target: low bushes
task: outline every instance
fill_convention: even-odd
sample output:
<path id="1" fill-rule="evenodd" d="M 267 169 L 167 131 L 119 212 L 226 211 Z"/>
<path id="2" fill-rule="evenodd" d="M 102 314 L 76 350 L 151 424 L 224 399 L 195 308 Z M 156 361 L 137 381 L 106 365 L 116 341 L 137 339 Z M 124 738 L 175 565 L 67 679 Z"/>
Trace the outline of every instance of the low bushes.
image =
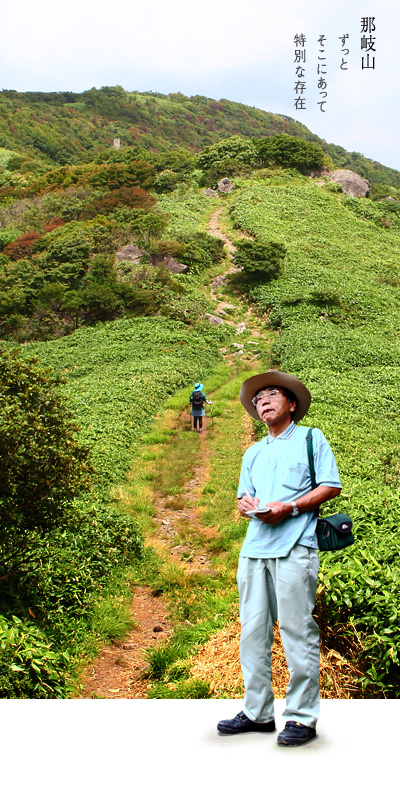
<path id="1" fill-rule="evenodd" d="M 399 477 L 400 463 L 395 445 L 399 443 L 400 374 L 399 353 L 400 330 L 398 289 L 396 282 L 400 273 L 398 250 L 399 229 L 394 219 L 391 227 L 382 226 L 379 219 L 384 209 L 363 199 L 352 199 L 317 188 L 312 183 L 293 178 L 291 182 L 280 185 L 257 181 L 243 183 L 234 197 L 234 222 L 263 242 L 272 236 L 287 247 L 284 273 L 267 284 L 255 283 L 248 287 L 248 293 L 256 307 L 276 333 L 271 355 L 271 365 L 298 376 L 312 390 L 313 402 L 304 424 L 322 428 L 334 450 L 343 486 L 342 495 L 323 509 L 325 514 L 339 510 L 348 513 L 354 521 L 355 545 L 343 552 L 321 555 L 321 590 L 319 609 L 321 624 L 337 648 L 348 640 L 355 643 L 363 659 L 366 675 L 364 683 L 371 695 L 397 696 L 399 684 L 400 621 L 398 611 L 400 583 L 397 513 L 399 502 Z M 389 265 L 391 270 L 390 281 L 382 273 Z"/>

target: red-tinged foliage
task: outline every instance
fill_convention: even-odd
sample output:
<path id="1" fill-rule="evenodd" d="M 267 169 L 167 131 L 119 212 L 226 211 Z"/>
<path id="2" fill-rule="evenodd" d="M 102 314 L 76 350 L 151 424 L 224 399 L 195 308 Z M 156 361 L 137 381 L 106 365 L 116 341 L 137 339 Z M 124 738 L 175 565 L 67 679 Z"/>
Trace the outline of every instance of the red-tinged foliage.
<path id="1" fill-rule="evenodd" d="M 100 198 L 95 200 L 91 203 L 84 206 L 82 215 L 86 218 L 101 214 L 105 215 L 110 213 L 119 206 L 124 206 L 149 211 L 156 203 L 156 197 L 149 195 L 147 191 L 139 187 L 124 187 L 110 191 Z"/>
<path id="2" fill-rule="evenodd" d="M 65 223 L 65 222 L 62 218 L 54 216 L 56 217 L 52 217 L 48 224 L 47 223 L 44 227 L 44 232 L 47 233 L 52 231 L 66 224 Z"/>
<path id="3" fill-rule="evenodd" d="M 30 231 L 21 236 L 14 241 L 5 246 L 2 252 L 14 260 L 18 260 L 23 258 L 29 254 L 32 243 L 36 240 L 41 237 L 41 233 L 34 231 Z"/>

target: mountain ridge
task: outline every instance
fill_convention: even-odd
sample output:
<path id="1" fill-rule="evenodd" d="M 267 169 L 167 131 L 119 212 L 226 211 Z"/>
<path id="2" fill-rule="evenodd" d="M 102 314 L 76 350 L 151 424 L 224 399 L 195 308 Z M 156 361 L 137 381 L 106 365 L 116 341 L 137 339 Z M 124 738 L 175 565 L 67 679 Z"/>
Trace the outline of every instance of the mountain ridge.
<path id="1" fill-rule="evenodd" d="M 194 154 L 224 138 L 237 135 L 247 138 L 261 138 L 284 133 L 318 144 L 324 152 L 331 156 L 337 168 L 349 169 L 377 184 L 400 187 L 400 171 L 367 158 L 358 152 L 349 152 L 339 145 L 327 142 L 316 135 L 301 122 L 282 114 L 277 114 L 226 99 L 217 100 L 198 95 L 188 97 L 181 93 L 127 92 L 121 86 L 95 88 L 79 93 L 67 91 L 45 93 L 4 90 L 0 91 L 0 147 L 4 150 L 0 162 L 0 171 L 10 170 L 22 174 L 35 170 L 41 172 L 58 166 L 82 164 L 91 161 L 100 154 L 113 147 L 113 139 L 118 138 L 123 149 L 135 146 L 157 152 L 164 152 L 174 149 L 184 149 Z"/>

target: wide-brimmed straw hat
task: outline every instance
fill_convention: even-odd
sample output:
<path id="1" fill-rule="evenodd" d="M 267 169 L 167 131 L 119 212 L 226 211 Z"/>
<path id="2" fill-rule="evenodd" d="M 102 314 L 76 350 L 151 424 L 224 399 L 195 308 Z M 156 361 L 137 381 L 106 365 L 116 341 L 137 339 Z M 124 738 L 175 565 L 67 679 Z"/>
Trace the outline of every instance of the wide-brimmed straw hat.
<path id="1" fill-rule="evenodd" d="M 275 370 L 270 370 L 264 373 L 256 375 L 244 381 L 241 387 L 239 396 L 242 404 L 251 417 L 257 420 L 261 420 L 252 400 L 259 390 L 269 387 L 283 387 L 291 391 L 295 396 L 297 400 L 297 405 L 293 417 L 294 421 L 297 422 L 303 418 L 308 411 L 311 401 L 311 395 L 307 387 L 295 377 L 289 374 Z"/>

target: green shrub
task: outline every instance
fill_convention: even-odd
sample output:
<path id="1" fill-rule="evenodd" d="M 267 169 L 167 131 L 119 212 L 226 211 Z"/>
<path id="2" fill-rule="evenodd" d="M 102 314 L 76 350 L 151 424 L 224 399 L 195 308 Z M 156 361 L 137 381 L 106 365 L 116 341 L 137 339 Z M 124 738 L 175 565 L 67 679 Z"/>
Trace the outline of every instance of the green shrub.
<path id="1" fill-rule="evenodd" d="M 243 273 L 248 279 L 266 282 L 279 277 L 282 271 L 282 264 L 286 254 L 286 248 L 282 243 L 259 241 L 240 240 L 237 244 L 237 249 L 234 255 L 234 264 L 241 269 Z"/>
<path id="2" fill-rule="evenodd" d="M 66 670 L 69 660 L 67 652 L 55 651 L 42 632 L 30 622 L 24 621 L 15 616 L 9 620 L 0 615 L 0 698 L 61 698 L 66 696 L 67 678 Z"/>
<path id="3" fill-rule="evenodd" d="M 293 167 L 304 173 L 310 170 L 318 169 L 326 163 L 326 155 L 318 145 L 284 133 L 261 139 L 254 140 L 259 165 L 266 166 L 270 164 L 278 164 L 285 167 Z"/>
<path id="4" fill-rule="evenodd" d="M 4 247 L 16 240 L 19 234 L 18 230 L 9 228 L 5 228 L 0 230 L 0 252 L 3 251 Z"/>
<path id="5" fill-rule="evenodd" d="M 61 379 L 40 366 L 36 358 L 26 358 L 16 349 L 8 350 L 2 346 L 0 356 L 0 511 L 2 523 L 0 534 L 0 568 L 3 574 L 10 574 L 36 556 L 42 538 L 54 529 L 68 522 L 72 512 L 73 501 L 89 484 L 91 469 L 88 459 L 88 449 L 80 445 L 77 439 L 77 428 L 67 407 L 61 391 Z"/>
<path id="6" fill-rule="evenodd" d="M 221 261 L 225 257 L 224 243 L 220 238 L 216 238 L 205 232 L 195 232 L 191 234 L 181 234 L 176 237 L 177 242 L 181 244 L 182 250 L 178 249 L 174 256 L 182 263 L 188 265 L 190 272 L 197 273 Z"/>
<path id="7" fill-rule="evenodd" d="M 196 156 L 196 166 L 201 169 L 208 170 L 212 167 L 220 164 L 223 159 L 235 160 L 237 166 L 242 165 L 251 165 L 256 163 L 256 147 L 253 141 L 238 136 L 234 136 L 220 141 L 215 144 L 205 147 L 203 151 Z"/>
<path id="8" fill-rule="evenodd" d="M 156 192 L 163 193 L 173 191 L 179 181 L 180 182 L 182 179 L 182 175 L 169 169 L 165 169 L 158 174 L 156 178 L 154 188 Z"/>
<path id="9" fill-rule="evenodd" d="M 151 241 L 155 240 L 161 237 L 167 226 L 169 218 L 167 214 L 163 212 L 154 212 L 144 213 L 140 210 L 132 210 L 129 222 L 131 231 L 134 235 L 141 247 L 147 248 Z"/>

